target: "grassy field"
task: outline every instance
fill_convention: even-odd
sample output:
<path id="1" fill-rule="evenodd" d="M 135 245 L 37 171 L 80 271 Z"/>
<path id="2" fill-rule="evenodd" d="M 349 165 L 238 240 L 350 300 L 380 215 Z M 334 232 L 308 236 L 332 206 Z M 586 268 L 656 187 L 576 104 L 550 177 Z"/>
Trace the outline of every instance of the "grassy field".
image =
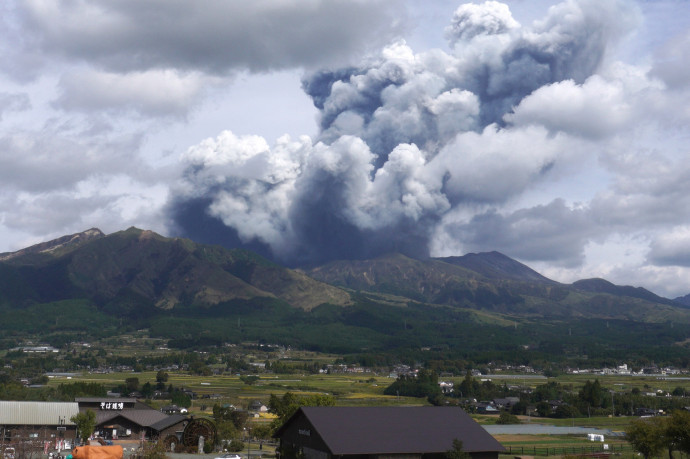
<path id="1" fill-rule="evenodd" d="M 247 404 L 250 400 L 258 399 L 266 402 L 272 393 L 281 397 L 287 391 L 309 394 L 327 394 L 335 397 L 338 405 L 414 405 L 427 404 L 426 400 L 414 398 L 387 396 L 382 391 L 393 382 L 392 378 L 371 373 L 301 374 L 261 374 L 259 380 L 250 385 L 243 382 L 238 375 L 224 375 L 201 376 L 170 372 L 166 385 L 171 384 L 177 388 L 190 389 L 199 395 L 193 406 L 220 403 Z M 548 379 L 553 380 L 577 390 L 587 381 L 598 379 L 603 387 L 618 392 L 622 392 L 637 388 L 644 392 L 660 390 L 672 392 L 677 387 L 686 388 L 690 395 L 690 380 L 670 377 L 663 379 L 651 376 L 568 375 Z M 97 374 L 93 373 L 78 374 L 70 379 L 57 377 L 50 379 L 49 385 L 79 381 L 102 383 L 109 389 L 124 383 L 127 378 L 138 377 L 140 386 L 148 382 L 155 385 L 156 371 L 135 373 L 130 372 Z M 572 419 L 548 419 L 547 423 L 563 426 L 598 426 L 615 429 L 622 428 L 630 421 L 623 417 L 585 417 Z M 533 388 L 546 383 L 547 379 L 531 379 L 520 376 L 493 379 L 494 383 Z M 459 384 L 463 377 L 445 377 L 441 379 Z M 323 356 L 305 356 L 305 360 L 311 358 L 321 360 Z M 486 423 L 492 423 L 489 418 Z"/>
<path id="2" fill-rule="evenodd" d="M 426 400 L 409 397 L 399 397 L 383 395 L 383 390 L 393 382 L 393 378 L 363 374 L 349 374 L 319 375 L 302 374 L 264 375 L 252 385 L 245 384 L 237 375 L 198 376 L 179 373 L 170 373 L 166 385 L 171 384 L 175 387 L 194 391 L 199 397 L 193 401 L 190 413 L 208 412 L 214 403 L 230 403 L 246 407 L 252 400 L 260 400 L 266 404 L 271 394 L 281 396 L 289 391 L 305 395 L 318 394 L 327 394 L 335 397 L 339 405 L 363 406 L 368 405 L 414 405 L 427 404 Z M 70 378 L 51 378 L 48 385 L 54 385 L 78 381 L 104 384 L 107 389 L 122 384 L 128 378 L 135 377 L 139 379 L 140 386 L 147 382 L 155 384 L 156 372 L 126 373 L 92 374 L 86 373 Z M 166 401 L 153 401 L 154 406 L 166 404 Z"/>
<path id="3" fill-rule="evenodd" d="M 620 456 L 631 457 L 635 454 L 631 447 L 623 438 L 611 437 L 606 438 L 604 442 L 591 442 L 583 435 L 495 435 L 494 437 L 509 451 L 505 457 L 528 456 L 580 456 L 602 452 L 610 452 Z"/>

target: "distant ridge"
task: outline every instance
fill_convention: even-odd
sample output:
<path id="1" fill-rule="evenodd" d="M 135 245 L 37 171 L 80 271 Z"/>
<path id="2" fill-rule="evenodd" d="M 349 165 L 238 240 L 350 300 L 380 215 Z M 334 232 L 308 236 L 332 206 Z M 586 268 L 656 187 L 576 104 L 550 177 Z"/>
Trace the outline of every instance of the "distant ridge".
<path id="1" fill-rule="evenodd" d="M 85 231 L 60 237 L 50 241 L 40 243 L 20 250 L 15 252 L 8 252 L 0 254 L 0 261 L 5 261 L 24 256 L 34 254 L 54 254 L 57 252 L 73 249 L 87 242 L 104 237 L 105 235 L 99 228 L 92 228 Z"/>
<path id="2" fill-rule="evenodd" d="M 690 321 L 690 308 L 682 303 L 660 297 L 642 288 L 615 285 L 603 279 L 586 279 L 570 285 L 551 280 L 525 265 L 499 252 L 472 253 L 455 257 L 416 259 L 395 252 L 370 260 L 341 260 L 304 270 L 289 269 L 247 250 L 200 244 L 187 239 L 165 237 L 150 231 L 133 228 L 107 235 L 95 228 L 5 254 L 0 259 L 0 303 L 15 306 L 86 298 L 107 313 L 124 316 L 155 315 L 162 311 L 188 310 L 201 315 L 223 313 L 239 304 L 265 304 L 278 301 L 293 308 L 310 311 L 323 305 L 339 307 L 350 306 L 366 297 L 380 304 L 429 305 L 465 309 L 526 318 L 614 318 L 647 322 Z"/>
<path id="3" fill-rule="evenodd" d="M 520 281 L 527 281 L 551 284 L 558 284 L 558 283 L 542 275 L 525 265 L 497 251 L 474 253 L 469 253 L 463 256 L 457 256 L 436 258 L 436 260 L 463 267 L 478 273 L 490 279 L 506 279 Z"/>
<path id="4" fill-rule="evenodd" d="M 690 294 L 687 295 L 675 298 L 673 301 L 677 304 L 685 306 L 690 307 Z"/>
<path id="5" fill-rule="evenodd" d="M 641 287 L 623 286 L 616 285 L 604 279 L 598 278 L 592 278 L 575 281 L 572 285 L 575 289 L 593 293 L 604 293 L 618 296 L 622 296 L 641 299 L 662 304 L 673 305 L 677 306 L 682 303 L 676 301 L 661 297 Z"/>

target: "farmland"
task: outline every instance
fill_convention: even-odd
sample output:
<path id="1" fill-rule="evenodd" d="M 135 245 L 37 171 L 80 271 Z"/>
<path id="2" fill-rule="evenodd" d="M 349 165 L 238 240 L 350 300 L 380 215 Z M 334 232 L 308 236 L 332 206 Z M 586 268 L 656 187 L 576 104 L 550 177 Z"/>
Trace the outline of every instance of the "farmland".
<path id="1" fill-rule="evenodd" d="M 214 405 L 230 405 L 246 409 L 255 400 L 267 405 L 271 396 L 281 397 L 288 392 L 306 397 L 327 395 L 339 406 L 382 406 L 429 405 L 429 399 L 384 394 L 384 390 L 396 380 L 392 367 L 380 366 L 365 367 L 345 362 L 341 356 L 251 343 L 204 351 L 182 353 L 167 348 L 163 342 L 147 337 L 145 333 L 133 333 L 86 346 L 76 343 L 54 355 L 29 355 L 14 351 L 3 354 L 4 360 L 12 362 L 15 376 L 37 368 L 53 369 L 43 377 L 43 387 L 24 388 L 22 392 L 13 392 L 28 400 L 49 399 L 60 391 L 61 386 L 89 383 L 110 391 L 118 391 L 132 383 L 140 390 L 145 386 L 194 394 L 189 401 L 189 414 L 212 417 Z M 561 374 L 549 377 L 532 373 L 502 373 L 477 375 L 474 379 L 483 389 L 489 385 L 515 397 L 540 391 L 546 385 L 557 387 L 560 393 L 576 394 L 595 379 L 601 385 L 603 397 L 610 403 L 636 393 L 645 397 L 648 408 L 659 409 L 672 400 L 681 406 L 690 405 L 685 399 L 685 392 L 690 393 L 690 380 L 680 376 L 661 377 L 650 375 Z M 561 417 L 518 416 L 521 424 L 545 424 L 554 426 L 597 428 L 623 433 L 634 418 L 633 410 L 638 404 L 625 409 L 616 402 L 616 416 L 610 404 L 602 404 L 588 416 L 586 407 L 576 415 Z M 573 454 L 595 446 L 582 435 L 495 435 L 514 455 Z M 463 396 L 458 392 L 466 376 L 441 373 L 440 380 L 454 384 L 457 391 L 447 398 L 450 403 L 458 403 L 473 411 L 472 399 L 487 400 L 479 395 Z M 156 409 L 172 403 L 169 397 L 158 397 L 151 392 L 135 396 Z M 275 418 L 272 413 L 263 412 L 251 419 L 252 426 L 269 425 Z M 498 415 L 472 413 L 475 420 L 484 425 L 497 424 Z M 97 363 L 98 367 L 58 371 L 66 364 L 81 365 L 85 362 Z M 616 449 L 627 447 L 622 437 L 607 437 L 607 444 Z M 164 385 L 159 379 L 162 371 L 165 375 Z"/>

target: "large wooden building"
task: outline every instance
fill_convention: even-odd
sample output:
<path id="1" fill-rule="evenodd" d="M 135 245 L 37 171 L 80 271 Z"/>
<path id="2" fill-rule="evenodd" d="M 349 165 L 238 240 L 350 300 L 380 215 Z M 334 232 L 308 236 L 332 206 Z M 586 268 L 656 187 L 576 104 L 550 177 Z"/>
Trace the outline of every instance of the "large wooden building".
<path id="1" fill-rule="evenodd" d="M 462 440 L 463 450 L 474 459 L 498 459 L 498 454 L 505 451 L 502 445 L 460 408 L 456 407 L 302 407 L 274 434 L 280 441 L 280 449 L 285 459 L 303 454 L 306 459 L 328 459 L 337 457 L 351 459 L 413 458 L 440 459 L 453 448 L 454 440 Z"/>
<path id="2" fill-rule="evenodd" d="M 188 417 L 183 415 L 176 415 L 170 416 L 143 403 L 133 398 L 109 398 L 84 397 L 76 399 L 80 413 L 89 410 L 96 412 L 96 434 L 100 437 L 108 440 L 125 439 L 146 439 L 163 438 L 169 435 L 180 435 L 186 424 Z"/>

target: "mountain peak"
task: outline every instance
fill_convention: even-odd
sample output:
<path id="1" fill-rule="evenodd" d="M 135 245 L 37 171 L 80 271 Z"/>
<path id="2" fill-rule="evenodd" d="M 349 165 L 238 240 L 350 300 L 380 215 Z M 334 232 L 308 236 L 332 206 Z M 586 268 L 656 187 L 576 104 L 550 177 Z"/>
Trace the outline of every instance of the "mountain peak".
<path id="1" fill-rule="evenodd" d="M 497 251 L 490 252 L 470 253 L 463 256 L 437 258 L 437 260 L 472 270 L 490 279 L 506 279 L 522 281 L 534 281 L 544 283 L 556 284 L 556 282 L 547 278 L 525 265 Z"/>
<path id="2" fill-rule="evenodd" d="M 99 228 L 92 228 L 81 232 L 60 237 L 50 241 L 40 243 L 20 250 L 15 252 L 4 253 L 0 254 L 0 261 L 8 261 L 25 255 L 34 254 L 38 254 L 53 255 L 64 250 L 69 250 L 77 247 L 86 242 L 104 237 L 105 235 Z"/>
<path id="3" fill-rule="evenodd" d="M 675 302 L 666 298 L 661 297 L 641 287 L 625 286 L 620 286 L 612 283 L 604 279 L 598 278 L 591 278 L 576 281 L 571 285 L 576 289 L 593 293 L 605 293 L 617 296 L 624 296 L 642 299 L 648 301 L 671 305 L 677 305 L 683 302 Z"/>

